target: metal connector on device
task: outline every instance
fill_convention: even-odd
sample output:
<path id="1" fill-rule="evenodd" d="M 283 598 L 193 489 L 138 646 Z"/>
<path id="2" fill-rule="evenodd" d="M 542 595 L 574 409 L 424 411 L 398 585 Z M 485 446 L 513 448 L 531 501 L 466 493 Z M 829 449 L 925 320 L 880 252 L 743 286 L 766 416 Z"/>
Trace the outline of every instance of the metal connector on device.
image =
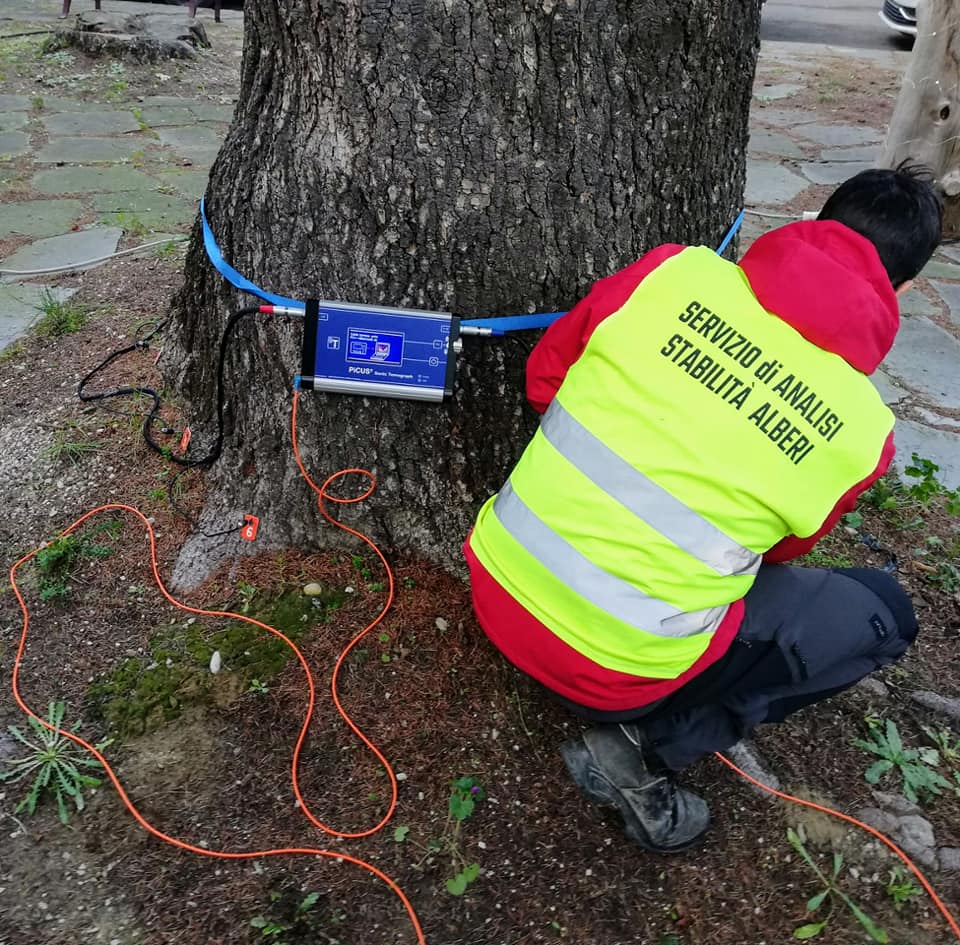
<path id="1" fill-rule="evenodd" d="M 283 316 L 287 317 L 302 318 L 305 316 L 305 309 L 290 306 L 274 305 L 262 305 L 258 308 L 261 314 Z"/>
<path id="2" fill-rule="evenodd" d="M 489 337 L 502 335 L 504 333 L 493 329 L 477 326 L 461 324 L 459 331 L 460 335 L 465 336 L 480 336 Z"/>

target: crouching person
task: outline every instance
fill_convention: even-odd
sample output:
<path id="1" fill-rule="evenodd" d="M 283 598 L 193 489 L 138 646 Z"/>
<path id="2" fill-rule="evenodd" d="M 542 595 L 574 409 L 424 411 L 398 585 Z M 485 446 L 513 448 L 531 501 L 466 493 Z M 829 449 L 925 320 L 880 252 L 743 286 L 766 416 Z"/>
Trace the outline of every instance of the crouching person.
<path id="1" fill-rule="evenodd" d="M 812 549 L 892 462 L 894 418 L 868 379 L 894 343 L 899 321 L 898 298 L 934 252 L 941 236 L 941 202 L 924 173 L 905 169 L 865 171 L 838 187 L 816 221 L 792 223 L 759 237 L 737 266 L 704 247 L 661 246 L 615 275 L 596 283 L 584 299 L 546 331 L 527 363 L 527 398 L 542 416 L 541 425 L 500 492 L 484 505 L 465 546 L 475 609 L 484 631 L 508 659 L 596 727 L 561 749 L 568 771 L 587 798 L 620 810 L 628 837 L 646 849 L 664 853 L 683 850 L 701 838 L 710 823 L 707 803 L 675 783 L 674 775 L 706 753 L 728 748 L 754 729 L 847 688 L 869 673 L 901 657 L 918 633 L 911 602 L 891 574 L 868 569 L 816 569 L 784 564 Z"/>

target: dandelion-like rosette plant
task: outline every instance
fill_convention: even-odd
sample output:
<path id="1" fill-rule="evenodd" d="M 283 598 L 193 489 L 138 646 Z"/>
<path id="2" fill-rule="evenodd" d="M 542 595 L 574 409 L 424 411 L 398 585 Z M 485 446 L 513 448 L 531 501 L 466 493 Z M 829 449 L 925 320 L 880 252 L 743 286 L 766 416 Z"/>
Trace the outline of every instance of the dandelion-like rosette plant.
<path id="1" fill-rule="evenodd" d="M 65 711 L 65 702 L 59 701 L 49 703 L 47 720 L 54 730 L 49 729 L 33 717 L 29 718 L 27 732 L 13 724 L 7 728 L 13 738 L 28 750 L 22 757 L 0 759 L 4 768 L 0 773 L 0 782 L 14 784 L 33 777 L 32 786 L 14 811 L 34 814 L 41 798 L 52 794 L 56 802 L 60 821 L 65 824 L 69 821 L 69 807 L 71 803 L 79 813 L 85 807 L 84 788 L 100 786 L 101 779 L 84 772 L 101 768 L 100 762 L 86 753 L 62 733 L 62 723 Z M 80 727 L 78 722 L 70 730 L 73 734 Z M 102 749 L 108 742 L 97 745 L 98 750 Z"/>

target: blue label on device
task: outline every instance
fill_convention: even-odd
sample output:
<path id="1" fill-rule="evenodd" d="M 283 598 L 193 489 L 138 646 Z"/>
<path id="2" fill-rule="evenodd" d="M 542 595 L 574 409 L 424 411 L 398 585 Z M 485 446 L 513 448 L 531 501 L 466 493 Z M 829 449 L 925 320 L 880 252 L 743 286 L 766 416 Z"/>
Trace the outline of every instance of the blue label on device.
<path id="1" fill-rule="evenodd" d="M 398 366 L 403 363 L 403 350 L 404 336 L 400 333 L 366 330 L 350 327 L 347 331 L 347 361 L 371 363 Z"/>

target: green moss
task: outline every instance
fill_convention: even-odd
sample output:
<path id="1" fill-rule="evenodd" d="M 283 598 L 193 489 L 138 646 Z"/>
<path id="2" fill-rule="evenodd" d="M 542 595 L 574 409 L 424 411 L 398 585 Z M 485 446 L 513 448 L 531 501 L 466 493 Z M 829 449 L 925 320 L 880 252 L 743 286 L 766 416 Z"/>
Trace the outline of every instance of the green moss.
<path id="1" fill-rule="evenodd" d="M 192 617 L 189 621 L 160 628 L 149 641 L 149 655 L 130 658 L 89 686 L 87 697 L 91 711 L 110 726 L 112 736 L 119 739 L 149 731 L 179 716 L 186 706 L 199 704 L 225 707 L 246 693 L 253 678 L 265 683 L 277 676 L 294 655 L 283 641 L 253 625 L 237 621 L 215 629 Z M 293 643 L 303 640 L 313 627 L 326 621 L 328 613 L 340 605 L 343 595 L 331 594 L 322 599 L 306 597 L 298 589 L 261 602 L 250 616 L 284 633 Z M 221 669 L 216 675 L 210 672 L 210 661 L 215 650 L 221 654 Z"/>

